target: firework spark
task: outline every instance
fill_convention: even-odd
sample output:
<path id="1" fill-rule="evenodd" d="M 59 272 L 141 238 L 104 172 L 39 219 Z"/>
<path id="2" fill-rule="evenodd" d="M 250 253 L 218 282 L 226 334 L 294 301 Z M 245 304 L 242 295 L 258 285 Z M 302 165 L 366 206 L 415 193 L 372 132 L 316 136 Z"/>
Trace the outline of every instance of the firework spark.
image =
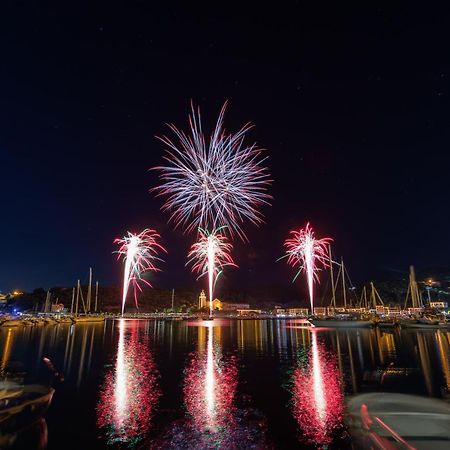
<path id="1" fill-rule="evenodd" d="M 229 243 L 225 235 L 220 232 L 226 227 L 220 227 L 210 232 L 199 227 L 199 241 L 193 244 L 188 255 L 188 264 L 192 264 L 192 271 L 199 273 L 198 279 L 207 274 L 209 287 L 210 315 L 212 315 L 212 310 L 213 292 L 214 286 L 224 267 L 229 266 L 237 267 L 230 253 L 233 245 Z"/>
<path id="2" fill-rule="evenodd" d="M 127 235 L 120 239 L 115 239 L 114 243 L 119 245 L 118 256 L 118 261 L 122 256 L 125 263 L 124 268 L 123 294 L 122 301 L 122 316 L 123 314 L 127 295 L 130 284 L 133 286 L 136 307 L 138 307 L 137 298 L 137 292 L 142 291 L 141 282 L 152 288 L 151 284 L 143 278 L 143 274 L 148 271 L 152 271 L 156 272 L 161 270 L 155 264 L 156 261 L 164 261 L 158 257 L 159 250 L 167 253 L 163 246 L 156 241 L 161 237 L 155 230 L 149 229 L 144 229 L 140 234 L 134 234 L 128 231 Z"/>
<path id="3" fill-rule="evenodd" d="M 261 157 L 262 150 L 256 144 L 248 145 L 244 144 L 245 135 L 252 128 L 252 124 L 246 124 L 235 134 L 227 133 L 223 126 L 224 116 L 227 104 L 225 103 L 220 113 L 213 133 L 207 143 L 202 130 L 200 111 L 191 106 L 192 113 L 189 117 L 190 133 L 185 133 L 172 124 L 168 125 L 176 137 L 176 142 L 166 136 L 158 137 L 166 145 L 166 154 L 164 158 L 168 165 L 153 168 L 160 171 L 161 185 L 153 189 L 166 199 L 162 209 L 170 212 L 170 219 L 178 226 L 184 228 L 186 232 L 191 232 L 198 228 L 216 228 L 227 224 L 231 235 L 236 234 L 245 240 L 245 235 L 241 226 L 245 219 L 258 226 L 264 219 L 258 208 L 263 205 L 268 205 L 271 198 L 267 193 L 267 187 L 271 182 L 269 171 L 263 164 L 266 158 Z"/>
<path id="4" fill-rule="evenodd" d="M 327 247 L 332 240 L 331 238 L 316 239 L 312 228 L 308 222 L 306 227 L 297 231 L 290 231 L 291 237 L 285 240 L 284 245 L 287 253 L 281 258 L 286 258 L 289 265 L 298 269 L 298 270 L 293 280 L 294 282 L 303 270 L 306 274 L 312 314 L 314 313 L 313 290 L 314 282 L 319 282 L 318 272 L 323 268 L 329 267 Z"/>

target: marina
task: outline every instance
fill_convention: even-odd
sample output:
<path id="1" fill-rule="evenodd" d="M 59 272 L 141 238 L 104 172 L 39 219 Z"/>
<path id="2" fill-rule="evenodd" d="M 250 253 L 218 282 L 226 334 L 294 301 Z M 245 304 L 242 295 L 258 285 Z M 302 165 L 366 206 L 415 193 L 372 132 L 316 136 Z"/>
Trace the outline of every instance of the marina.
<path id="1" fill-rule="evenodd" d="M 1 210 L 0 301 L 0 450 L 437 450 L 450 449 L 450 308 L 449 169 L 450 21 L 449 6 L 415 2 L 357 3 L 288 2 L 248 4 L 169 2 L 54 3 L 8 1 L 2 13 L 2 119 L 0 123 Z"/>

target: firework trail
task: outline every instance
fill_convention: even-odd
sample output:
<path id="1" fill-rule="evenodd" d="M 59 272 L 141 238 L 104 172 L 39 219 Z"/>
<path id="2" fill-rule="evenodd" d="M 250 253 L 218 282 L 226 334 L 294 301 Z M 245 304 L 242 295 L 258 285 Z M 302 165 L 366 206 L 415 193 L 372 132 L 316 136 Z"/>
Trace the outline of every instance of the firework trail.
<path id="1" fill-rule="evenodd" d="M 222 271 L 224 266 L 232 266 L 237 267 L 230 254 L 233 245 L 228 241 L 225 235 L 220 233 L 226 227 L 220 227 L 210 232 L 199 227 L 199 240 L 191 246 L 188 256 L 188 261 L 187 265 L 192 264 L 192 271 L 199 273 L 198 279 L 207 274 L 209 287 L 210 315 L 212 315 L 213 290 L 216 282 Z"/>
<path id="2" fill-rule="evenodd" d="M 303 270 L 306 274 L 312 314 L 314 313 L 313 304 L 313 286 L 315 281 L 319 282 L 318 272 L 323 268 L 329 267 L 327 247 L 332 240 L 331 238 L 316 239 L 312 228 L 308 222 L 305 227 L 297 231 L 294 230 L 290 232 L 291 237 L 285 240 L 284 245 L 287 253 L 281 258 L 286 258 L 289 265 L 298 269 L 293 281 L 294 282 Z"/>
<path id="3" fill-rule="evenodd" d="M 137 235 L 127 231 L 127 235 L 120 239 L 115 239 L 114 243 L 119 245 L 118 256 L 118 261 L 122 256 L 125 263 L 124 268 L 123 294 L 122 301 L 122 316 L 130 283 L 133 287 L 136 306 L 138 308 L 137 297 L 137 290 L 142 291 L 140 284 L 142 282 L 151 287 L 150 283 L 141 276 L 146 272 L 151 271 L 157 272 L 161 270 L 154 265 L 156 261 L 164 261 L 158 255 L 159 251 L 167 253 L 164 247 L 156 241 L 161 237 L 155 230 L 149 229 L 145 229 Z"/>
<path id="4" fill-rule="evenodd" d="M 153 168 L 160 172 L 161 185 L 153 189 L 158 195 L 166 198 L 162 209 L 170 213 L 170 220 L 187 232 L 191 232 L 199 228 L 212 229 L 227 225 L 232 236 L 236 234 L 242 239 L 247 240 L 241 226 L 245 219 L 257 225 L 264 221 L 258 207 L 269 204 L 271 196 L 267 194 L 267 186 L 272 182 L 268 170 L 263 164 L 266 159 L 261 156 L 262 150 L 256 144 L 248 145 L 244 144 L 245 135 L 253 127 L 247 123 L 236 134 L 227 133 L 223 126 L 224 116 L 227 104 L 225 103 L 219 115 L 214 131 L 207 142 L 202 130 L 200 111 L 191 106 L 191 114 L 189 118 L 190 132 L 186 133 L 172 124 L 168 125 L 176 137 L 175 141 L 166 136 L 158 137 L 166 146 L 165 160 L 167 165 Z"/>

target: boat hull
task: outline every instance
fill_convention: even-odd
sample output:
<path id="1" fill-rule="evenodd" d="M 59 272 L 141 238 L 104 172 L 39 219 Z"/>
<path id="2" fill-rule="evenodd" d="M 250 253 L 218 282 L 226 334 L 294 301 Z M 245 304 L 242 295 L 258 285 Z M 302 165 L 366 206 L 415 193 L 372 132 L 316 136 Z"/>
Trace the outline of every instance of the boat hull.
<path id="1" fill-rule="evenodd" d="M 371 321 L 359 320 L 324 320 L 310 319 L 309 322 L 316 327 L 339 328 L 369 328 L 373 325 Z"/>
<path id="2" fill-rule="evenodd" d="M 54 392 L 53 388 L 40 385 L 27 385 L 19 387 L 22 395 L 28 396 L 22 400 L 13 401 L 6 407 L 0 409 L 0 434 L 6 434 L 17 430 L 29 425 L 44 415 L 50 405 Z M 3 399 L 8 398 L 8 393 L 2 393 Z M 16 399 L 12 393 L 12 399 Z"/>

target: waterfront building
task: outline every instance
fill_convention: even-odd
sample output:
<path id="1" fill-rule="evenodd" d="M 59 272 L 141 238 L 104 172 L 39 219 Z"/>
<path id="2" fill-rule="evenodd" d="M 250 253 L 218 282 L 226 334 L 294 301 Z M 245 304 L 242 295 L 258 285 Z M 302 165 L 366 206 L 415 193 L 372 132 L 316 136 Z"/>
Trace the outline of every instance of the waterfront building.
<path id="1" fill-rule="evenodd" d="M 299 316 L 303 317 L 307 317 L 309 314 L 309 309 L 307 308 L 288 308 L 286 311 L 288 315 Z"/>
<path id="2" fill-rule="evenodd" d="M 216 310 L 221 311 L 223 308 L 223 303 L 217 298 L 212 301 L 212 310 Z M 208 300 L 206 303 L 206 307 L 209 308 L 210 308 L 210 303 Z"/>
<path id="3" fill-rule="evenodd" d="M 239 316 L 251 316 L 258 315 L 262 314 L 262 310 L 258 309 L 251 309 L 248 308 L 244 309 L 238 309 L 236 310 Z"/>
<path id="4" fill-rule="evenodd" d="M 420 315 L 425 310 L 421 307 L 411 307 L 407 309 L 408 313 L 408 314 L 413 315 Z"/>
<path id="5" fill-rule="evenodd" d="M 63 313 L 65 309 L 64 304 L 62 303 L 56 303 L 51 305 L 51 312 L 54 313 Z"/>
<path id="6" fill-rule="evenodd" d="M 443 309 L 448 308 L 448 304 L 447 302 L 439 301 L 433 301 L 429 303 L 431 308 Z"/>
<path id="7" fill-rule="evenodd" d="M 236 311 L 240 309 L 243 310 L 248 310 L 250 307 L 250 305 L 245 303 L 236 303 L 222 302 L 221 305 L 221 310 L 226 311 Z"/>
<path id="8" fill-rule="evenodd" d="M 227 311 L 248 310 L 250 307 L 250 305 L 246 303 L 240 303 L 222 302 L 217 298 L 213 300 L 212 310 L 221 311 Z M 198 309 L 209 308 L 211 303 L 208 301 L 204 290 L 202 290 L 199 296 L 198 305 Z"/>
<path id="9" fill-rule="evenodd" d="M 280 316 L 284 316 L 286 313 L 286 309 L 281 307 L 282 306 L 275 306 L 274 310 L 273 311 L 275 315 Z"/>
<path id="10" fill-rule="evenodd" d="M 319 316 L 326 316 L 327 314 L 327 308 L 325 307 L 315 307 L 314 310 L 314 315 Z"/>
<path id="11" fill-rule="evenodd" d="M 202 290 L 199 296 L 198 307 L 199 309 L 206 308 L 206 303 L 207 303 L 206 299 L 206 295 L 204 290 Z"/>

